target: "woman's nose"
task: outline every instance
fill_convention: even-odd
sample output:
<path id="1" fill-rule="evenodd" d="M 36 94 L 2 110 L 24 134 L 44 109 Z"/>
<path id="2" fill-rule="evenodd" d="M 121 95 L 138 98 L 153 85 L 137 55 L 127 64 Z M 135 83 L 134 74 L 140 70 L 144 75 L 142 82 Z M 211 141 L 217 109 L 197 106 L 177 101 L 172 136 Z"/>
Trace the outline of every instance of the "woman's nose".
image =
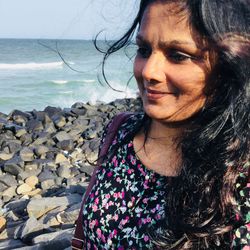
<path id="1" fill-rule="evenodd" d="M 165 80 L 165 60 L 164 55 L 161 55 L 160 53 L 154 52 L 156 53 L 152 53 L 145 61 L 145 63 L 142 70 L 142 76 L 146 81 L 151 82 L 161 82 Z"/>

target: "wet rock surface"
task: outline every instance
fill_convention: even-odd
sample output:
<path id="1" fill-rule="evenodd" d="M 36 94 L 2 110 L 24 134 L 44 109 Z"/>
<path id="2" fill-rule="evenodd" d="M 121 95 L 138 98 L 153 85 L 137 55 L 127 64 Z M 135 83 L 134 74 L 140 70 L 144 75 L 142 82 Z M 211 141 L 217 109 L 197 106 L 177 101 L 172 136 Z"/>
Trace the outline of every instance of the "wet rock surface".
<path id="1" fill-rule="evenodd" d="M 14 110 L 8 115 L 0 113 L 0 250 L 17 249 L 33 249 L 70 249 L 70 242 L 74 228 L 74 223 L 79 213 L 81 198 L 85 191 L 94 167 L 89 163 L 96 160 L 101 137 L 103 129 L 114 115 L 126 111 L 136 112 L 141 110 L 140 99 L 121 99 L 108 104 L 102 103 L 94 104 L 77 102 L 69 108 L 46 107 L 43 112 L 34 110 L 29 112 Z"/>

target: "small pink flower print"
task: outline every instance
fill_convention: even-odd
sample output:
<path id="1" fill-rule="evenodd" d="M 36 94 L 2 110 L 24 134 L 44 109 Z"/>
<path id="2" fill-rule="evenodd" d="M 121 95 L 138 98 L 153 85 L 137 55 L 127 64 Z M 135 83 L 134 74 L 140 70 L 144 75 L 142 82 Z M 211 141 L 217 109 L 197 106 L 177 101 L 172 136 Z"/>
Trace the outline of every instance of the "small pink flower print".
<path id="1" fill-rule="evenodd" d="M 127 172 L 129 174 L 131 174 L 133 171 L 130 169 L 128 169 Z"/>
<path id="2" fill-rule="evenodd" d="M 98 191 L 96 191 L 95 193 L 96 197 L 98 195 Z"/>
<path id="3" fill-rule="evenodd" d="M 94 202 L 96 203 L 94 204 L 98 204 L 99 202 L 99 198 L 97 197 Z"/>
<path id="4" fill-rule="evenodd" d="M 158 214 L 156 214 L 155 217 L 156 220 L 158 220 L 162 217 Z"/>
<path id="5" fill-rule="evenodd" d="M 121 220 L 120 224 L 123 225 L 124 225 L 128 222 L 129 218 L 127 215 L 126 218 Z"/>
<path id="6" fill-rule="evenodd" d="M 115 228 L 113 231 L 113 236 L 116 236 L 117 234 L 117 230 Z"/>
<path id="7" fill-rule="evenodd" d="M 148 223 L 151 222 L 151 218 L 149 217 L 146 219 Z"/>
<path id="8" fill-rule="evenodd" d="M 90 198 L 93 199 L 94 197 L 94 193 L 91 193 Z"/>
<path id="9" fill-rule="evenodd" d="M 99 224 L 98 220 L 96 218 L 95 222 L 95 226 L 98 226 Z"/>
<path id="10" fill-rule="evenodd" d="M 114 198 L 118 198 L 118 193 L 114 193 L 113 196 Z"/>
<path id="11" fill-rule="evenodd" d="M 146 243 L 149 239 L 149 238 L 146 234 L 146 236 L 144 236 L 144 240 Z"/>
<path id="12" fill-rule="evenodd" d="M 98 209 L 97 205 L 95 204 L 91 206 L 93 207 L 92 208 L 93 212 L 96 212 Z"/>
<path id="13" fill-rule="evenodd" d="M 113 175 L 112 172 L 110 172 L 106 175 L 109 177 L 111 177 Z"/>
<path id="14" fill-rule="evenodd" d="M 93 220 L 89 222 L 89 228 L 92 229 L 94 228 L 95 224 L 95 220 Z"/>
<path id="15" fill-rule="evenodd" d="M 236 214 L 236 220 L 239 221 L 240 219 L 240 218 L 239 214 Z"/>
<path id="16" fill-rule="evenodd" d="M 102 242 L 105 243 L 106 243 L 106 240 L 104 235 L 102 233 L 101 238 Z"/>
<path id="17" fill-rule="evenodd" d="M 110 197 L 110 194 L 106 194 L 105 197 L 106 199 L 110 199 L 111 195 Z"/>
<path id="18" fill-rule="evenodd" d="M 131 159 L 131 164 L 135 165 L 136 163 L 136 159 Z"/>
<path id="19" fill-rule="evenodd" d="M 123 158 L 121 162 L 123 165 L 125 162 L 125 160 Z"/>
<path id="20" fill-rule="evenodd" d="M 96 230 L 98 238 L 100 239 L 102 235 L 101 230 L 100 228 L 96 228 L 98 229 Z"/>
<path id="21" fill-rule="evenodd" d="M 119 217 L 116 213 L 113 218 L 116 222 L 117 221 Z"/>
<path id="22" fill-rule="evenodd" d="M 109 201 L 108 204 L 110 206 L 114 205 L 114 202 L 113 201 Z"/>
<path id="23" fill-rule="evenodd" d="M 122 198 L 123 200 L 125 196 L 125 192 L 123 190 L 121 195 L 122 197 Z"/>
<path id="24" fill-rule="evenodd" d="M 144 204 L 147 204 L 148 200 L 148 198 L 144 198 L 143 201 Z"/>

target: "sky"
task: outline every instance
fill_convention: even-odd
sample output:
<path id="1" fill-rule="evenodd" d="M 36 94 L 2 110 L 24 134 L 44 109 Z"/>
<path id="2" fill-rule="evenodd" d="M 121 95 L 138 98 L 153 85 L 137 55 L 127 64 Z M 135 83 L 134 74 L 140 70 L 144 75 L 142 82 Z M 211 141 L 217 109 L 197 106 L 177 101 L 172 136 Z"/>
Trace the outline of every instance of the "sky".
<path id="1" fill-rule="evenodd" d="M 44 39 L 48 38 L 55 39 L 92 39 L 101 31 L 103 31 L 99 39 L 116 39 L 122 35 L 132 22 L 138 6 L 138 0 L 0 0 L 0 38 L 33 38 Z"/>

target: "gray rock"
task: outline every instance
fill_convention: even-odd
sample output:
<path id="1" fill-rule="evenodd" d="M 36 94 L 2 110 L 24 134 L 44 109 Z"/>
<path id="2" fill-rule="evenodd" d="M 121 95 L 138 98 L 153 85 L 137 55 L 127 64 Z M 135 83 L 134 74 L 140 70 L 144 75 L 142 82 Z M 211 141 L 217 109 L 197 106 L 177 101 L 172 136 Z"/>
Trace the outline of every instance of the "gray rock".
<path id="1" fill-rule="evenodd" d="M 15 177 L 9 174 L 3 174 L 5 175 L 1 175 L 0 178 L 0 183 L 2 183 L 6 185 L 8 187 L 14 186 L 17 185 L 17 182 L 15 178 L 13 178 Z"/>
<path id="2" fill-rule="evenodd" d="M 9 203 L 4 206 L 4 208 L 5 208 L 10 211 L 14 212 L 16 215 L 21 217 L 22 216 L 26 215 L 26 210 L 25 212 L 28 202 L 29 204 L 29 200 L 27 199 L 22 198 L 22 199 L 17 200 L 9 202 Z"/>
<path id="3" fill-rule="evenodd" d="M 35 139 L 34 137 L 34 142 L 32 144 L 36 146 L 37 145 L 43 145 L 41 144 L 46 143 L 51 136 L 49 132 L 42 131 L 44 132 L 39 133 L 37 137 Z"/>
<path id="4" fill-rule="evenodd" d="M 84 138 L 88 140 L 95 138 L 96 138 L 97 134 L 98 133 L 94 130 L 90 128 L 88 129 L 82 133 L 83 138 Z"/>
<path id="5" fill-rule="evenodd" d="M 81 205 L 81 203 L 77 203 L 79 204 L 76 204 L 72 206 L 65 211 L 60 212 L 57 216 L 57 220 L 63 224 L 72 224 L 72 226 L 75 222 L 79 214 L 80 209 Z"/>
<path id="6" fill-rule="evenodd" d="M 22 226 L 20 238 L 21 238 L 23 242 L 29 242 L 35 237 L 41 234 L 45 228 L 44 228 L 43 224 L 40 223 L 35 217 L 31 216 Z"/>
<path id="7" fill-rule="evenodd" d="M 24 134 L 20 137 L 20 141 L 21 141 L 23 146 L 28 146 L 31 142 L 32 144 L 33 139 L 32 141 L 32 135 L 27 133 L 25 134 Z"/>
<path id="8" fill-rule="evenodd" d="M 64 178 L 70 178 L 71 176 L 71 172 L 70 167 L 62 164 L 59 168 L 58 166 L 57 172 L 58 176 Z"/>
<path id="9" fill-rule="evenodd" d="M 13 119 L 14 118 L 12 117 L 19 116 L 23 117 L 27 120 L 31 119 L 32 115 L 30 113 L 21 111 L 19 110 L 14 110 L 9 114 L 8 118 L 9 116 L 9 119 Z"/>
<path id="10" fill-rule="evenodd" d="M 25 183 L 22 184 L 17 187 L 16 193 L 19 194 L 26 194 L 32 190 L 32 187 Z"/>
<path id="11" fill-rule="evenodd" d="M 38 178 L 40 182 L 50 179 L 55 179 L 56 177 L 56 176 L 53 172 L 46 169 L 40 173 L 38 177 Z"/>
<path id="12" fill-rule="evenodd" d="M 45 155 L 48 151 L 49 153 L 49 148 L 44 145 L 40 145 L 36 147 L 35 150 L 34 149 L 36 155 L 38 156 Z"/>
<path id="13" fill-rule="evenodd" d="M 27 147 L 24 147 L 20 152 L 20 156 L 23 161 L 28 162 L 32 161 L 34 158 L 34 154 L 32 149 Z"/>
<path id="14" fill-rule="evenodd" d="M 55 162 L 57 164 L 59 164 L 63 162 L 67 162 L 69 160 L 63 155 L 65 154 L 59 153 L 56 155 Z"/>
<path id="15" fill-rule="evenodd" d="M 22 129 L 17 130 L 15 135 L 18 139 L 19 138 L 27 133 L 26 129 L 24 128 L 20 128 Z"/>
<path id="16" fill-rule="evenodd" d="M 2 130 L 7 123 L 8 123 L 7 119 L 5 119 L 1 117 L 0 118 L 0 129 Z"/>
<path id="17" fill-rule="evenodd" d="M 45 247 L 44 249 L 43 244 L 36 244 L 38 245 L 31 246 L 27 246 L 19 248 L 17 249 L 20 250 L 45 250 Z"/>
<path id="18" fill-rule="evenodd" d="M 11 250 L 19 248 L 25 246 L 24 242 L 23 244 L 22 241 L 18 240 L 10 239 L 8 240 L 7 240 L 0 242 L 0 250 Z"/>
<path id="19" fill-rule="evenodd" d="M 7 145 L 9 149 L 10 152 L 15 152 L 20 151 L 20 150 L 22 147 L 21 142 L 18 140 L 9 140 L 8 143 L 8 145 Z"/>
<path id="20" fill-rule="evenodd" d="M 79 116 L 82 116 L 86 114 L 86 110 L 85 109 L 71 108 L 71 112 Z"/>
<path id="21" fill-rule="evenodd" d="M 60 142 L 63 141 L 67 140 L 71 140 L 72 139 L 69 134 L 64 131 L 62 131 L 58 132 L 55 136 L 56 140 Z"/>
<path id="22" fill-rule="evenodd" d="M 94 168 L 93 166 L 82 163 L 78 164 L 80 165 L 80 171 L 87 174 L 87 175 L 91 176 L 93 172 Z"/>
<path id="23" fill-rule="evenodd" d="M 25 124 L 28 120 L 25 116 L 19 115 L 15 115 L 14 117 L 13 115 L 13 119 L 17 124 L 21 124 L 23 127 Z"/>
<path id="24" fill-rule="evenodd" d="M 1 152 L 0 155 L 0 160 L 6 161 L 11 159 L 14 155 L 14 153 L 9 153 Z"/>
<path id="25" fill-rule="evenodd" d="M 81 200 L 81 196 L 77 194 L 74 194 L 70 195 L 62 197 L 48 197 L 39 199 L 31 200 L 28 205 L 27 207 L 27 211 L 29 215 L 29 217 L 33 216 L 36 218 L 38 218 L 57 207 L 62 206 L 62 207 L 67 206 L 71 206 L 72 204 L 79 203 Z"/>
<path id="26" fill-rule="evenodd" d="M 41 173 L 41 169 L 36 169 L 32 170 L 28 170 L 24 171 L 17 175 L 17 179 L 20 180 L 24 180 L 29 177 L 31 176 L 35 176 L 33 175 L 37 176 Z"/>
<path id="27" fill-rule="evenodd" d="M 44 109 L 44 113 L 45 111 L 50 118 L 54 115 L 59 113 L 63 110 L 61 108 L 51 107 L 52 106 L 48 106 Z"/>
<path id="28" fill-rule="evenodd" d="M 71 107 L 71 108 L 84 109 L 85 109 L 85 104 L 82 102 L 78 102 L 74 103 Z"/>
<path id="29" fill-rule="evenodd" d="M 64 141 L 60 141 L 57 143 L 57 147 L 63 150 L 70 151 L 72 151 L 74 148 L 74 144 L 73 140 L 62 140 Z"/>
<path id="30" fill-rule="evenodd" d="M 24 169 L 26 171 L 33 171 L 38 169 L 39 167 L 39 166 L 38 162 L 34 161 L 30 162 L 29 162 L 25 164 Z"/>
<path id="31" fill-rule="evenodd" d="M 7 189 L 2 192 L 2 198 L 4 202 L 6 202 L 10 201 L 13 197 L 17 195 L 16 191 L 17 185 L 9 187 Z"/>
<path id="32" fill-rule="evenodd" d="M 29 132 L 30 131 L 34 132 L 37 131 L 42 131 L 44 127 L 43 126 L 42 122 L 41 122 L 37 120 L 32 120 L 34 119 L 30 120 L 26 123 L 26 126 Z"/>
<path id="33" fill-rule="evenodd" d="M 41 187 L 43 190 L 47 190 L 50 189 L 50 188 L 55 186 L 55 179 L 48 179 L 41 182 Z"/>
<path id="34" fill-rule="evenodd" d="M 65 126 L 66 122 L 65 116 L 64 118 L 62 115 L 60 115 L 56 114 L 52 116 L 52 120 L 56 126 L 56 127 L 61 128 Z"/>
<path id="35" fill-rule="evenodd" d="M 57 131 L 53 123 L 49 123 L 51 124 L 46 124 L 44 130 L 44 132 L 51 134 L 55 133 Z"/>
<path id="36" fill-rule="evenodd" d="M 15 132 L 19 130 L 23 127 L 14 123 L 9 123 L 4 125 L 3 124 L 3 128 L 6 130 L 8 130 L 14 133 L 17 133 Z"/>
<path id="37" fill-rule="evenodd" d="M 4 164 L 4 171 L 11 174 L 16 176 L 21 173 L 23 172 L 23 170 L 21 166 L 17 164 L 19 163 L 15 162 L 17 161 L 12 159 L 8 161 Z"/>
<path id="38" fill-rule="evenodd" d="M 48 234 L 44 234 L 36 237 L 32 240 L 33 244 L 43 244 L 44 249 L 50 249 L 57 250 L 61 250 L 71 246 L 71 242 L 73 231 L 72 227 L 71 229 L 68 229 L 52 233 Z"/>

